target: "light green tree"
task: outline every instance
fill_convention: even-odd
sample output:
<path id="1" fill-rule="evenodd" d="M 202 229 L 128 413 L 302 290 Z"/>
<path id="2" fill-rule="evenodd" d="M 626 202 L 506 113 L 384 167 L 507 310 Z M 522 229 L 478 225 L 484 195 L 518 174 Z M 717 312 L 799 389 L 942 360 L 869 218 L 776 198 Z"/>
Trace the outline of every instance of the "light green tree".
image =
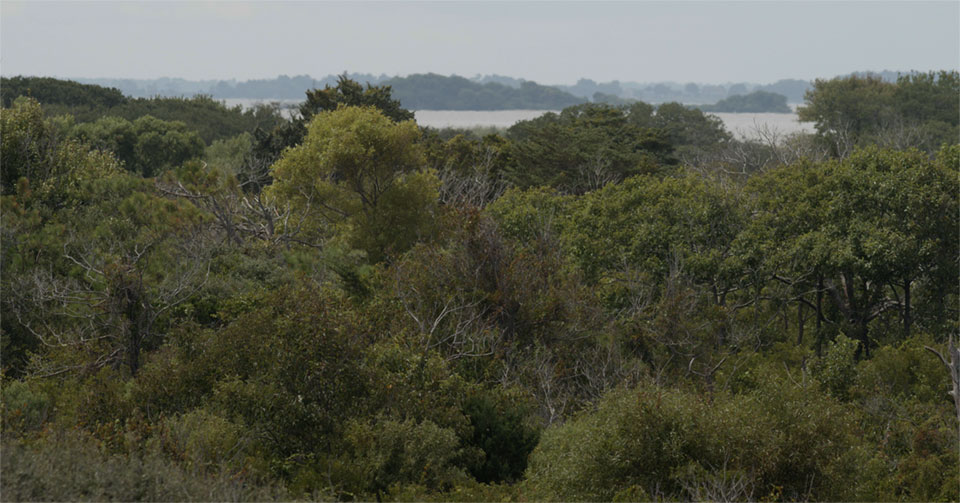
<path id="1" fill-rule="evenodd" d="M 280 205 L 290 207 L 298 217 L 288 219 L 287 226 L 297 226 L 307 240 L 314 243 L 336 236 L 344 238 L 353 247 L 364 250 L 372 260 L 380 260 L 386 253 L 403 251 L 429 231 L 436 206 L 438 181 L 432 173 L 423 170 L 424 157 L 418 142 L 420 132 L 414 121 L 396 123 L 373 107 L 341 107 L 335 111 L 318 113 L 309 126 L 307 135 L 302 144 L 287 150 L 271 170 L 275 180 L 268 192 Z"/>

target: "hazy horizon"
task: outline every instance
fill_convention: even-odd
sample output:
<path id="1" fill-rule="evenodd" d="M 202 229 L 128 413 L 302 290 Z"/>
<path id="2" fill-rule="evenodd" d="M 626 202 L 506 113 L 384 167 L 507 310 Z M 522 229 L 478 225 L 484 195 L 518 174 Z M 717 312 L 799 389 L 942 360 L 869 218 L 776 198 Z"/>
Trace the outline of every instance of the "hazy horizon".
<path id="1" fill-rule="evenodd" d="M 718 81 L 693 81 L 659 80 L 635 81 L 623 79 L 599 80 L 586 75 L 570 82 L 551 83 L 539 82 L 521 75 L 487 74 L 464 75 L 460 74 L 439 74 L 445 76 L 455 76 L 469 79 L 492 76 L 504 77 L 530 81 L 543 85 L 552 86 L 571 86 L 581 79 L 593 80 L 599 84 L 612 82 L 646 84 L 673 83 L 678 84 L 729 85 L 744 83 L 766 85 L 775 83 L 779 81 L 792 79 L 812 81 L 816 79 L 827 79 L 854 73 L 862 74 L 866 73 L 877 74 L 884 72 L 892 72 L 902 74 L 913 72 L 927 73 L 945 70 L 944 68 L 912 69 L 884 69 L 856 69 L 834 75 L 821 75 L 808 79 L 792 76 L 785 76 L 769 81 L 762 82 L 742 80 Z M 330 76 L 341 75 L 343 71 L 320 75 L 308 74 L 280 74 L 272 76 L 243 79 L 234 77 L 201 79 L 191 79 L 176 75 L 162 75 L 155 77 L 130 77 L 109 75 L 86 76 L 26 74 L 21 73 L 11 74 L 0 70 L 3 77 L 21 76 L 26 77 L 48 77 L 66 80 L 76 79 L 85 80 L 125 80 L 146 82 L 164 79 L 174 80 L 179 79 L 190 82 L 243 82 L 259 80 L 273 80 L 282 77 L 292 78 L 306 76 L 315 79 L 322 79 Z M 417 74 L 434 73 L 438 72 L 418 72 L 402 74 L 387 74 L 380 72 L 355 72 L 348 69 L 347 73 L 353 75 L 359 74 L 380 76 L 385 75 L 389 78 L 397 77 L 402 78 Z"/>
<path id="2" fill-rule="evenodd" d="M 6 0 L 0 4 L 0 74 L 76 78 L 227 80 L 273 79 L 280 75 L 321 77 L 344 72 L 395 75 L 430 73 L 466 76 L 499 74 L 549 85 L 570 85 L 584 77 L 595 81 L 724 83 L 747 82 L 766 84 L 789 78 L 809 80 L 863 71 L 956 70 L 960 59 L 960 2 L 514 2 L 351 2 L 25 2 Z"/>

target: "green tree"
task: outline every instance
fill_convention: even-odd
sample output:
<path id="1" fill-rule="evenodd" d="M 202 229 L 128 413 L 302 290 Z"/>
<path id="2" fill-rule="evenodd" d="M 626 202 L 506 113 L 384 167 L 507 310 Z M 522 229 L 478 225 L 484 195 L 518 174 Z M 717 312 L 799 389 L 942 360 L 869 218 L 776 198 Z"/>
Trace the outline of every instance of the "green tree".
<path id="1" fill-rule="evenodd" d="M 895 124 L 892 133 L 914 133 L 907 139 L 915 141 L 914 146 L 931 152 L 946 144 L 954 144 L 960 141 L 960 107 L 956 98 L 960 93 L 960 72 L 954 71 L 933 72 L 902 75 L 898 78 L 894 96 L 895 105 L 899 114 L 902 119 Z"/>
<path id="2" fill-rule="evenodd" d="M 873 341 L 868 327 L 873 320 L 899 313 L 902 329 L 890 333 L 897 338 L 909 333 L 915 321 L 913 312 L 919 298 L 926 311 L 956 293 L 956 286 L 945 279 L 957 276 L 958 231 L 950 216 L 958 211 L 956 167 L 936 162 L 918 151 L 901 152 L 872 148 L 858 151 L 845 160 L 780 168 L 751 182 L 758 196 L 751 228 L 743 236 L 765 261 L 770 274 L 803 290 L 815 290 L 817 321 L 825 318 L 822 301 L 830 302 L 836 309 L 835 325 L 860 343 L 857 355 L 868 354 Z M 924 322 L 929 330 L 943 322 L 943 313 L 926 312 Z M 939 154 L 944 159 L 956 158 L 955 146 Z M 810 300 L 798 295 L 795 300 L 810 305 Z"/>
<path id="3" fill-rule="evenodd" d="M 114 107 L 126 103 L 128 99 L 117 89 L 91 85 L 80 84 L 76 82 L 45 77 L 30 77 L 17 76 L 10 78 L 0 78 L 0 99 L 3 107 L 11 107 L 15 99 L 21 96 L 27 96 L 46 105 L 88 106 L 102 109 Z"/>
<path id="4" fill-rule="evenodd" d="M 864 138 L 875 131 L 880 124 L 894 119 L 896 112 L 893 99 L 896 86 L 876 76 L 861 77 L 857 75 L 826 80 L 816 79 L 812 89 L 805 93 L 805 104 L 797 109 L 798 116 L 801 121 L 814 122 L 818 133 L 828 142 L 836 156 L 844 157 L 852 152 L 854 147 Z"/>
<path id="5" fill-rule="evenodd" d="M 368 83 L 366 87 L 350 79 L 345 74 L 338 77 L 337 85 L 332 87 L 327 85 L 322 89 L 307 90 L 305 102 L 300 105 L 299 116 L 289 121 L 280 123 L 273 129 L 260 127 L 255 133 L 256 141 L 253 158 L 260 160 L 263 165 L 268 166 L 277 160 L 284 149 L 300 144 L 307 134 L 308 125 L 315 115 L 324 112 L 331 112 L 342 106 L 365 107 L 374 107 L 394 122 L 402 122 L 415 119 L 413 112 L 402 108 L 400 102 L 392 97 L 392 90 L 390 86 L 372 86 Z"/>
<path id="6" fill-rule="evenodd" d="M 560 114 L 549 113 L 532 120 L 519 122 L 508 130 L 507 136 L 511 141 L 508 152 L 514 165 L 507 169 L 507 178 L 520 188 L 547 185 L 577 193 L 599 188 L 633 175 L 658 172 L 662 166 L 672 164 L 672 148 L 660 130 L 638 126 L 631 121 L 625 109 L 601 104 L 586 104 L 564 109 Z"/>
<path id="7" fill-rule="evenodd" d="M 172 122 L 166 121 L 148 115 L 138 118 L 132 122 L 118 117 L 105 117 L 95 122 L 77 125 L 72 133 L 75 137 L 96 148 L 113 152 L 124 164 L 127 169 L 144 177 L 154 177 L 166 170 L 176 167 L 191 159 L 198 158 L 203 155 L 205 145 L 199 134 L 188 129 L 185 123 L 176 121 Z"/>
<path id="8" fill-rule="evenodd" d="M 402 252 L 429 230 L 437 198 L 437 181 L 433 174 L 423 171 L 424 159 L 418 140 L 421 133 L 413 121 L 396 123 L 372 107 L 342 107 L 336 110 L 315 115 L 303 144 L 286 151 L 283 156 L 270 170 L 275 180 L 268 193 L 282 204 L 289 204 L 304 216 L 303 228 L 312 239 L 321 239 L 336 234 L 344 236 L 351 245 L 366 251 L 371 260 L 381 260 L 387 252 Z"/>
<path id="9" fill-rule="evenodd" d="M 391 86 L 372 86 L 368 83 L 365 88 L 357 82 L 350 79 L 345 74 L 338 77 L 337 85 L 332 87 L 328 85 L 321 89 L 314 89 L 306 92 L 306 100 L 299 108 L 302 119 L 305 123 L 309 123 L 313 116 L 324 111 L 335 111 L 339 106 L 370 107 L 378 109 L 380 113 L 395 122 L 402 122 L 414 119 L 414 113 L 401 107 L 401 102 L 393 98 Z"/>

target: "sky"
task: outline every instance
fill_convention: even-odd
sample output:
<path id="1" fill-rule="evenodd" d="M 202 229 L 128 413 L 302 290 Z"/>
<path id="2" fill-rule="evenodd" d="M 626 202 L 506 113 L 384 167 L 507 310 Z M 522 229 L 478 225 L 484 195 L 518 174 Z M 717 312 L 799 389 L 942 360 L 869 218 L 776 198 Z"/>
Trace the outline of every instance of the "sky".
<path id="1" fill-rule="evenodd" d="M 605 81 L 728 83 L 737 82 L 770 83 L 783 78 L 827 78 L 856 71 L 956 70 L 960 64 L 960 1 L 841 2 L 727 1 L 513 2 L 370 2 L 190 1 L 58 2 L 1 0 L 0 5 L 0 71 L 4 76 L 29 75 L 68 78 L 125 78 L 248 79 L 307 74 L 316 77 L 345 72 L 399 75 L 430 72 L 448 75 L 500 74 L 550 84 L 572 84 L 581 78 Z"/>

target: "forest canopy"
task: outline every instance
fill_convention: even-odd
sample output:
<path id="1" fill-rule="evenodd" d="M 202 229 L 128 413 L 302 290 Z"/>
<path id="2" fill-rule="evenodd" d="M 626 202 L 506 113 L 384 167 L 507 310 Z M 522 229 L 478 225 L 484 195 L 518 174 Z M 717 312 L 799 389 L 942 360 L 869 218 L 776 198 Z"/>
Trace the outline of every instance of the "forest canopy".
<path id="1" fill-rule="evenodd" d="M 0 485 L 9 500 L 692 501 L 951 501 L 960 486 L 960 387 L 955 370 L 960 322 L 960 158 L 957 72 L 906 75 L 894 84 L 863 75 L 816 82 L 799 114 L 817 123 L 816 132 L 747 140 L 733 137 L 716 117 L 677 103 L 574 103 L 503 131 L 432 130 L 416 124 L 398 85 L 363 85 L 346 77 L 310 90 L 293 118 L 273 108 L 235 109 L 209 98 L 128 98 L 113 90 L 48 79 L 4 88 L 0 124 Z M 545 103 L 565 96 L 524 85 L 511 91 Z M 423 75 L 421 93 L 442 81 Z"/>

